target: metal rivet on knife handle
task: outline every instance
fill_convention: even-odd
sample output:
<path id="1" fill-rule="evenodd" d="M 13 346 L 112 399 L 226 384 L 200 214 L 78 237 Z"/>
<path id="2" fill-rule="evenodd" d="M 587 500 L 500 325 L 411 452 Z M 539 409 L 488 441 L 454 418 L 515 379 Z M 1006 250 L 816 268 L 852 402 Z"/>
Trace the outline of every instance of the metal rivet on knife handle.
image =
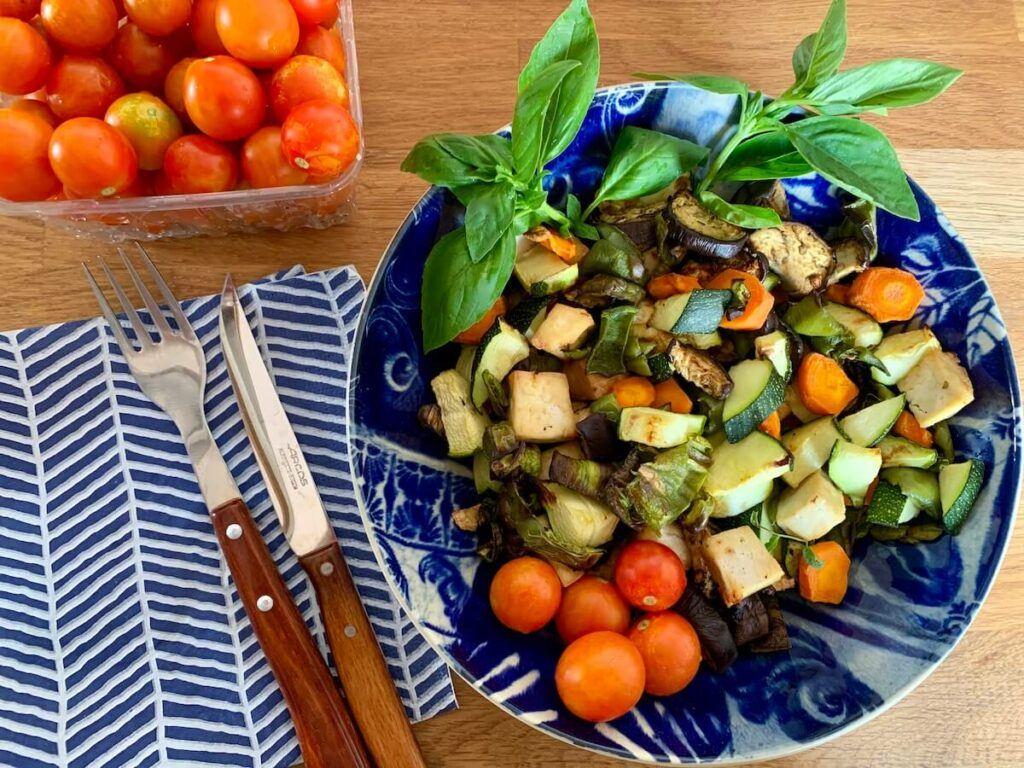
<path id="1" fill-rule="evenodd" d="M 242 537 L 243 532 L 241 527 L 237 524 L 230 524 L 226 530 L 226 534 L 229 539 L 236 540 Z"/>
<path id="2" fill-rule="evenodd" d="M 273 598 L 268 595 L 261 595 L 257 601 L 257 608 L 263 612 L 268 612 L 273 608 L 274 604 Z"/>
<path id="3" fill-rule="evenodd" d="M 325 576 L 331 576 L 334 572 L 334 567 L 332 563 L 328 562 L 323 562 L 320 567 L 320 572 Z"/>

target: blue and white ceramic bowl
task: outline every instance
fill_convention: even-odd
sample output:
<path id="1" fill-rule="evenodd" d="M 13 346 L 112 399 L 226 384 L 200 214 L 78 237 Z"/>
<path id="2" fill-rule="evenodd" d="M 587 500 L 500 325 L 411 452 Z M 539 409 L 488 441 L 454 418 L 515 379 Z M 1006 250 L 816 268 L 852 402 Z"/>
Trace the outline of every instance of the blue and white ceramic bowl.
<path id="1" fill-rule="evenodd" d="M 388 250 L 370 287 L 354 354 L 350 409 L 353 460 L 366 524 L 382 569 L 413 619 L 459 674 L 497 705 L 550 735 L 609 755 L 653 763 L 741 762 L 785 755 L 818 744 L 870 719 L 904 696 L 944 659 L 967 629 L 992 585 L 1009 537 L 1017 502 L 1021 465 L 1021 420 L 1018 385 L 1006 331 L 987 283 L 957 234 L 931 200 L 914 186 L 922 210 L 919 224 L 880 214 L 879 229 L 882 259 L 914 272 L 926 289 L 927 298 L 916 323 L 932 326 L 945 346 L 957 353 L 971 371 L 977 400 L 953 420 L 957 448 L 985 460 L 986 485 L 962 533 L 930 544 L 891 546 L 864 540 L 857 546 L 848 594 L 842 607 L 816 606 L 788 596 L 782 601 L 794 646 L 788 654 L 744 655 L 722 676 L 703 671 L 685 691 L 666 700 L 646 697 L 634 711 L 612 723 L 593 725 L 573 717 L 559 703 L 552 676 L 561 645 L 551 633 L 522 636 L 506 630 L 492 617 L 486 596 L 493 569 L 474 555 L 475 538 L 454 528 L 449 510 L 473 503 L 475 495 L 468 469 L 447 459 L 439 442 L 416 424 L 416 409 L 428 398 L 430 378 L 453 363 L 452 353 L 423 354 L 420 342 L 420 283 L 424 260 L 437 237 L 457 223 L 457 208 L 441 189 L 431 189 L 409 215 Z M 719 143 L 733 113 L 734 97 L 710 94 L 682 84 L 637 84 L 600 90 L 576 141 L 553 166 L 553 192 L 589 195 L 599 180 L 611 145 L 623 126 L 635 123 L 710 145 Z M 804 177 L 786 183 L 794 218 L 820 227 L 838 219 L 834 188 L 819 177 Z"/>

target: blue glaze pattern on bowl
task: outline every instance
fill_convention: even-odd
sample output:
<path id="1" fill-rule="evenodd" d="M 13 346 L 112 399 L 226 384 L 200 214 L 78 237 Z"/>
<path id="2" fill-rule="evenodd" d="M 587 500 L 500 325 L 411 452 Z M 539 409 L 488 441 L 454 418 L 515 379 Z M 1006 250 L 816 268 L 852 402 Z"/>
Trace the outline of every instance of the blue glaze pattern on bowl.
<path id="1" fill-rule="evenodd" d="M 682 693 L 662 700 L 646 697 L 635 710 L 612 723 L 593 725 L 573 717 L 559 702 L 552 678 L 561 645 L 550 630 L 525 637 L 500 626 L 489 611 L 487 591 L 493 569 L 474 555 L 475 537 L 454 528 L 449 511 L 475 501 L 469 468 L 448 459 L 440 442 L 417 425 L 416 410 L 429 396 L 429 379 L 455 361 L 451 349 L 424 355 L 420 343 L 420 282 L 424 261 L 437 237 L 458 224 L 458 207 L 441 189 L 431 189 L 413 210 L 394 239 L 369 290 L 354 357 L 350 409 L 351 447 L 366 524 L 383 570 L 413 619 L 461 676 L 500 707 L 553 736 L 609 755 L 654 763 L 740 762 L 783 755 L 817 744 L 867 720 L 905 695 L 951 651 L 977 612 L 992 583 L 1010 534 L 1020 481 L 1021 419 L 1018 384 L 1005 328 L 986 282 L 957 234 L 931 200 L 915 185 L 922 216 L 918 223 L 879 214 L 881 261 L 913 271 L 925 287 L 927 299 L 914 323 L 931 325 L 947 348 L 957 353 L 970 370 L 977 399 L 952 421 L 958 450 L 985 460 L 987 482 L 961 535 L 928 544 L 895 546 L 862 540 L 857 547 L 847 597 L 841 607 L 810 604 L 786 594 L 782 600 L 794 647 L 788 653 L 744 655 L 722 676 L 705 671 Z M 719 145 L 730 124 L 736 100 L 679 84 L 647 84 L 603 88 L 597 95 L 577 139 L 551 167 L 550 187 L 556 199 L 569 190 L 586 198 L 599 181 L 611 145 L 624 124 L 650 127 L 710 145 Z M 817 175 L 786 181 L 794 218 L 820 228 L 835 222 L 840 214 L 834 188 Z"/>

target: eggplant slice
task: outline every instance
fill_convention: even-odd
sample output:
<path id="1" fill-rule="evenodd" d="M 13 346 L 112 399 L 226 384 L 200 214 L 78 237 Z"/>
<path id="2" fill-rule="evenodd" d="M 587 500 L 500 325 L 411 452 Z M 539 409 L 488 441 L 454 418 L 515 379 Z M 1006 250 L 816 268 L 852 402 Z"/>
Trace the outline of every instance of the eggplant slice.
<path id="1" fill-rule="evenodd" d="M 714 215 L 688 191 L 681 191 L 671 201 L 666 212 L 669 224 L 670 237 L 679 242 L 694 256 L 715 259 L 728 259 L 737 255 L 745 244 L 747 237 L 746 231 Z"/>
<path id="2" fill-rule="evenodd" d="M 676 194 L 689 188 L 690 179 L 688 174 L 681 177 L 666 187 L 648 195 L 630 200 L 614 201 L 605 201 L 598 206 L 598 221 L 616 226 L 625 235 L 642 251 L 658 245 L 657 226 L 658 218 L 666 208 L 670 199 Z"/>
<path id="3" fill-rule="evenodd" d="M 790 209 L 784 186 L 780 179 L 771 181 L 760 181 L 747 183 L 740 189 L 735 198 L 735 202 L 768 208 L 776 212 L 783 221 L 789 220 L 791 215 Z"/>
<path id="4" fill-rule="evenodd" d="M 780 277 L 782 287 L 790 294 L 801 296 L 824 288 L 835 266 L 835 255 L 831 247 L 808 226 L 794 222 L 786 222 L 778 226 L 760 229 L 750 234 L 749 245 L 752 250 L 764 256 L 770 269 Z"/>
<path id="5" fill-rule="evenodd" d="M 864 271 L 870 264 L 869 248 L 859 239 L 855 237 L 850 237 L 833 243 L 832 247 L 835 255 L 835 266 L 827 281 L 829 285 L 836 283 L 851 275 Z"/>
<path id="6" fill-rule="evenodd" d="M 716 399 L 723 399 L 733 390 L 733 383 L 725 369 L 707 353 L 676 341 L 669 346 L 667 353 L 677 374 Z"/>
<path id="7" fill-rule="evenodd" d="M 703 286 L 720 272 L 729 269 L 735 269 L 750 274 L 762 281 L 767 271 L 766 261 L 758 254 L 747 249 L 732 258 L 712 262 L 695 260 L 686 260 L 677 271 L 682 274 L 695 277 Z"/>

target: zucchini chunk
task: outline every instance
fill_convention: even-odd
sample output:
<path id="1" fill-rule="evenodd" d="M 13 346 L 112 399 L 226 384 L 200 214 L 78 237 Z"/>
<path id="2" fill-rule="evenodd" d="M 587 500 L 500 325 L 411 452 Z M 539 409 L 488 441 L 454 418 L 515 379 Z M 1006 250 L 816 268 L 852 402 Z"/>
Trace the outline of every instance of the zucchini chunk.
<path id="1" fill-rule="evenodd" d="M 778 226 L 760 229 L 750 234 L 749 243 L 751 248 L 765 257 L 771 270 L 780 276 L 783 288 L 793 295 L 804 295 L 824 288 L 835 264 L 835 256 L 830 246 L 816 234 L 810 226 L 793 222 L 786 222 Z"/>
<path id="2" fill-rule="evenodd" d="M 562 539 L 577 547 L 600 547 L 610 541 L 619 522 L 619 518 L 614 513 L 605 503 L 553 482 L 538 483 L 540 501 L 546 512 L 551 529 Z"/>
<path id="3" fill-rule="evenodd" d="M 943 466 L 939 473 L 939 493 L 941 504 L 943 524 L 950 533 L 957 533 L 966 519 L 980 491 L 984 476 L 984 464 L 980 460 L 972 458 L 964 462 Z"/>
<path id="4" fill-rule="evenodd" d="M 781 330 L 777 330 L 756 338 L 754 342 L 755 353 L 758 358 L 770 361 L 783 381 L 788 382 L 792 374 L 792 364 L 791 353 L 792 343 L 787 333 Z"/>
<path id="5" fill-rule="evenodd" d="M 489 424 L 488 418 L 477 410 L 472 403 L 469 384 L 464 377 L 452 368 L 439 374 L 430 383 L 440 409 L 444 432 L 449 448 L 449 455 L 453 457 L 463 457 L 470 456 L 483 447 L 483 435 Z"/>
<path id="6" fill-rule="evenodd" d="M 703 258 L 726 259 L 736 256 L 740 251 L 747 240 L 747 234 L 745 230 L 715 216 L 688 191 L 680 191 L 669 203 L 667 214 L 670 236 L 690 252 Z"/>
<path id="7" fill-rule="evenodd" d="M 911 521 L 919 514 L 920 510 L 914 501 L 902 492 L 900 488 L 886 480 L 880 478 L 866 512 L 866 521 L 871 524 L 890 528 L 894 528 Z"/>
<path id="8" fill-rule="evenodd" d="M 835 420 L 830 417 L 820 417 L 815 420 L 782 435 L 781 442 L 792 455 L 793 459 L 792 470 L 783 475 L 784 481 L 792 487 L 800 485 L 806 477 L 823 467 L 828 459 L 836 442 L 844 437 L 837 427 Z"/>
<path id="9" fill-rule="evenodd" d="M 713 499 L 715 505 L 713 517 L 729 517 L 740 514 L 768 498 L 771 494 L 775 479 L 782 476 L 790 470 L 792 457 L 781 443 L 763 432 L 755 431 L 736 443 L 724 443 L 713 450 L 712 461 L 704 487 L 705 492 Z"/>
<path id="10" fill-rule="evenodd" d="M 725 308 L 732 297 L 731 290 L 699 289 L 691 292 L 678 294 L 655 302 L 653 314 L 649 324 L 659 330 L 674 334 L 710 334 L 716 332 L 725 312 Z"/>
<path id="11" fill-rule="evenodd" d="M 578 307 L 572 307 L 558 302 L 549 310 L 530 341 L 534 348 L 548 353 L 559 359 L 566 360 L 566 353 L 578 349 L 585 341 L 595 327 L 595 323 L 589 311 Z"/>
<path id="12" fill-rule="evenodd" d="M 779 498 L 776 514 L 776 522 L 783 531 L 790 535 L 806 541 L 811 541 L 821 538 L 845 519 L 845 504 L 842 491 L 834 485 L 823 472 L 816 470 L 802 481 L 799 486 L 785 490 Z"/>
<path id="13" fill-rule="evenodd" d="M 932 472 L 926 470 L 913 468 L 888 468 L 881 471 L 881 478 L 895 485 L 919 507 L 935 518 L 940 518 L 940 489 L 938 476 Z"/>
<path id="14" fill-rule="evenodd" d="M 953 416 L 974 400 L 973 386 L 967 373 L 955 355 L 934 349 L 925 353 L 919 362 L 902 378 L 897 382 L 897 386 L 906 396 L 908 406 L 923 428 L 928 428 Z"/>
<path id="15" fill-rule="evenodd" d="M 541 443 L 562 442 L 576 438 L 576 420 L 570 399 L 568 381 L 564 374 L 551 372 L 529 372 L 516 370 L 509 375 L 510 396 L 509 421 L 516 436 L 522 441 Z"/>
<path id="16" fill-rule="evenodd" d="M 519 331 L 529 340 L 544 321 L 551 300 L 546 296 L 539 297 L 526 297 L 518 303 L 506 314 L 505 319 L 512 327 Z"/>
<path id="17" fill-rule="evenodd" d="M 839 420 L 839 426 L 852 442 L 863 447 L 870 447 L 875 445 L 890 432 L 904 408 L 906 401 L 905 396 L 901 395 L 877 403 Z"/>
<path id="18" fill-rule="evenodd" d="M 933 466 L 938 460 L 938 453 L 936 449 L 924 447 L 905 438 L 889 435 L 878 442 L 877 446 L 882 454 L 882 467 L 905 467 L 928 468 Z"/>
<path id="19" fill-rule="evenodd" d="M 579 268 L 577 264 L 568 264 L 555 253 L 521 235 L 517 241 L 517 251 L 514 269 L 516 276 L 528 294 L 535 296 L 544 296 L 564 291 L 575 284 L 579 276 Z"/>
<path id="20" fill-rule="evenodd" d="M 930 349 L 940 350 L 940 343 L 930 329 L 923 328 L 886 336 L 872 352 L 885 365 L 886 371 L 875 368 L 871 370 L 872 378 L 879 383 L 891 386 L 906 375 L 923 357 Z"/>
<path id="21" fill-rule="evenodd" d="M 842 327 L 855 347 L 875 347 L 883 340 L 883 332 L 881 326 L 868 314 L 858 309 L 833 302 L 824 302 L 823 309 L 836 320 Z"/>
<path id="22" fill-rule="evenodd" d="M 879 448 L 862 447 L 845 440 L 837 440 L 833 448 L 828 463 L 828 474 L 833 483 L 848 496 L 854 506 L 862 505 L 869 487 L 878 475 L 882 465 L 882 454 Z"/>
<path id="23" fill-rule="evenodd" d="M 565 457 L 572 459 L 580 459 L 585 458 L 580 444 L 577 440 L 556 445 L 541 452 L 541 464 L 540 471 L 538 475 L 538 480 L 553 480 L 550 473 L 553 460 L 556 453 L 560 453 Z"/>
<path id="24" fill-rule="evenodd" d="M 703 558 L 716 584 L 725 605 L 731 607 L 747 597 L 779 581 L 785 575 L 777 560 L 771 555 L 751 527 L 742 525 L 708 537 L 703 543 Z"/>
<path id="25" fill-rule="evenodd" d="M 717 399 L 723 399 L 732 391 L 733 383 L 724 368 L 707 353 L 681 343 L 675 340 L 668 348 L 667 353 L 676 373 L 708 394 Z"/>
<path id="26" fill-rule="evenodd" d="M 492 326 L 485 334 L 475 352 L 472 367 L 472 396 L 474 405 L 479 408 L 490 398 L 490 391 L 484 374 L 488 373 L 496 382 L 502 382 L 514 367 L 529 356 L 530 347 L 525 337 L 502 318 L 498 318 Z"/>
<path id="27" fill-rule="evenodd" d="M 664 188 L 646 196 L 622 201 L 604 201 L 598 207 L 598 218 L 600 222 L 614 225 L 642 251 L 658 245 L 657 220 L 666 208 L 670 198 L 689 187 L 689 175 L 684 175 Z"/>
<path id="28" fill-rule="evenodd" d="M 691 414 L 680 414 L 649 407 L 628 407 L 622 409 L 619 420 L 618 433 L 619 439 L 625 442 L 634 442 L 657 448 L 670 448 L 681 445 L 692 437 L 701 435 L 706 420 L 706 416 Z"/>
<path id="29" fill-rule="evenodd" d="M 771 362 L 767 360 L 744 360 L 729 369 L 729 376 L 735 386 L 725 400 L 722 417 L 726 436 L 729 442 L 733 443 L 737 442 L 752 432 L 767 418 L 778 409 L 784 400 L 786 385 Z"/>

